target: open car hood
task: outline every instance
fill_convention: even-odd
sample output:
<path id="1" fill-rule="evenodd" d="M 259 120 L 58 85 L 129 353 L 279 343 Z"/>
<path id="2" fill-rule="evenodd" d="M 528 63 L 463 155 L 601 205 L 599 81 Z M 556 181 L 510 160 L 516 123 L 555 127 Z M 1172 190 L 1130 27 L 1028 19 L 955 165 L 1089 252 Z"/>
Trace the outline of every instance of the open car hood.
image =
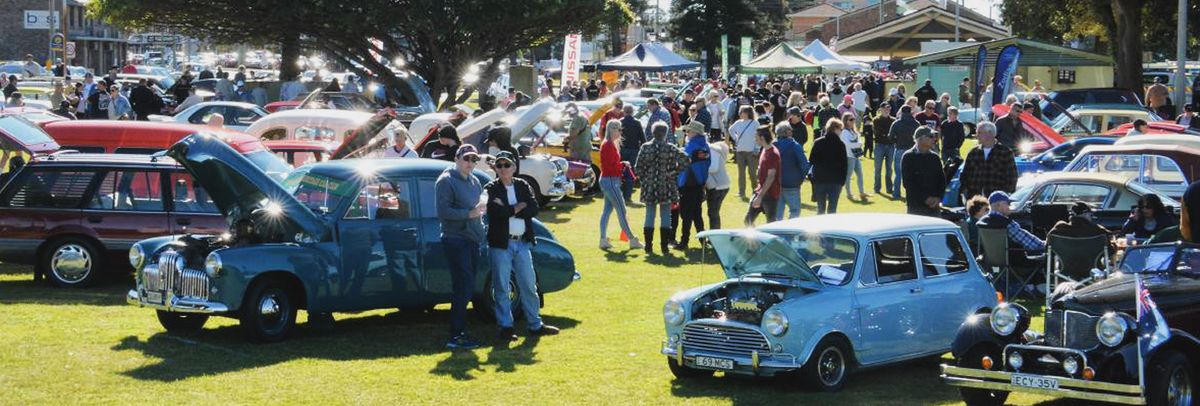
<path id="1" fill-rule="evenodd" d="M 708 239 L 717 255 L 728 278 L 736 278 L 753 274 L 782 275 L 816 287 L 824 285 L 803 258 L 783 239 L 774 235 L 751 229 L 734 229 L 730 230 L 712 230 L 699 233 L 697 238 Z"/>
<path id="2" fill-rule="evenodd" d="M 545 99 L 527 107 L 517 110 L 515 119 L 509 124 L 513 140 L 519 140 L 528 133 L 555 107 L 556 103 L 549 99 Z"/>
<path id="3" fill-rule="evenodd" d="M 173 145 L 165 153 L 181 164 L 208 193 L 221 212 L 231 224 L 235 221 L 248 218 L 253 211 L 264 207 L 269 203 L 277 204 L 281 210 L 282 224 L 289 237 L 298 232 L 304 232 L 311 238 L 320 240 L 326 236 L 328 227 L 322 219 L 300 203 L 277 182 L 218 137 L 207 133 L 198 133 L 187 137 Z"/>
<path id="4" fill-rule="evenodd" d="M 388 126 L 396 116 L 391 113 L 380 113 L 369 118 L 364 124 L 353 130 L 335 150 L 331 155 L 330 160 L 342 159 L 357 157 L 378 149 L 388 146 L 390 134 L 385 134 L 382 130 Z"/>

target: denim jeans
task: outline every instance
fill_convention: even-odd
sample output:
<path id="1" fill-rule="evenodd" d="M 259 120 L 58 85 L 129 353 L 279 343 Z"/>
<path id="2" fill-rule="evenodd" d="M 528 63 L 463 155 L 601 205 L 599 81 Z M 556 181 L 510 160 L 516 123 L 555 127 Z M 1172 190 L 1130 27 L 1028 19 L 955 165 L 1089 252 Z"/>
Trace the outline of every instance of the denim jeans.
<path id="1" fill-rule="evenodd" d="M 667 203 L 655 204 L 651 203 L 646 205 L 646 215 L 644 225 L 645 228 L 654 228 L 654 221 L 657 213 L 659 217 L 659 228 L 671 228 L 671 203 Z"/>
<path id="2" fill-rule="evenodd" d="M 862 164 L 861 159 L 857 158 L 848 158 L 847 177 L 846 175 L 845 189 L 848 199 L 852 198 L 853 196 L 851 192 L 851 184 L 852 176 L 857 179 L 857 184 L 860 196 L 861 195 L 865 194 L 863 185 Z"/>
<path id="3" fill-rule="evenodd" d="M 451 275 L 452 283 L 450 336 L 453 338 L 466 332 L 467 306 L 473 296 L 477 254 L 480 248 L 479 243 L 466 239 L 454 237 L 443 237 L 441 240 Z"/>
<path id="4" fill-rule="evenodd" d="M 602 177 L 600 180 L 600 186 L 604 196 L 604 204 L 602 214 L 600 220 L 600 239 L 607 239 L 607 228 L 609 217 L 613 211 L 616 211 L 619 223 L 623 231 L 629 236 L 634 236 L 629 226 L 626 216 L 625 205 L 623 195 L 621 188 L 621 177 Z"/>
<path id="5" fill-rule="evenodd" d="M 513 289 L 511 285 L 515 274 L 516 290 L 521 308 L 525 315 L 528 329 L 537 330 L 541 328 L 542 322 L 539 313 L 540 300 L 537 292 L 536 279 L 532 263 L 529 243 L 517 240 L 509 240 L 507 249 L 493 248 L 489 249 L 490 260 L 493 267 L 492 280 L 494 307 L 497 323 L 502 328 L 511 328 L 513 324 L 512 303 L 508 292 Z"/>
<path id="6" fill-rule="evenodd" d="M 767 223 L 778 221 L 779 219 L 776 215 L 778 212 L 778 208 L 779 198 L 772 198 L 764 196 L 761 201 L 760 207 L 756 208 L 751 204 L 744 220 L 745 227 L 753 227 L 755 221 L 759 214 L 763 214 L 767 219 Z"/>
<path id="7" fill-rule="evenodd" d="M 837 212 L 837 208 L 839 197 L 841 193 L 842 185 L 830 183 L 813 183 L 813 198 L 817 206 L 817 214 L 832 214 Z"/>
<path id="8" fill-rule="evenodd" d="M 892 175 L 893 182 L 891 190 L 892 197 L 895 199 L 899 199 L 901 195 L 902 179 L 901 181 L 902 172 L 902 168 L 901 166 L 903 153 L 907 151 L 899 148 L 894 148 L 893 157 L 893 164 L 894 172 Z"/>
<path id="9" fill-rule="evenodd" d="M 710 229 L 717 229 L 721 228 L 721 221 L 720 210 L 724 200 L 730 189 L 707 189 L 706 194 L 707 214 L 708 216 Z"/>
<path id="10" fill-rule="evenodd" d="M 882 190 L 887 190 L 890 194 L 893 190 L 893 166 L 894 156 L 893 158 L 894 145 L 888 144 L 875 145 L 874 160 L 874 192 L 879 195 Z M 886 185 L 881 185 L 881 175 L 886 171 L 884 177 Z M 886 189 L 881 189 L 881 186 L 886 186 Z"/>
<path id="11" fill-rule="evenodd" d="M 801 204 L 800 188 L 782 188 L 777 210 L 776 215 L 777 219 L 792 219 L 800 217 Z M 787 209 L 787 217 L 784 216 L 785 208 Z"/>

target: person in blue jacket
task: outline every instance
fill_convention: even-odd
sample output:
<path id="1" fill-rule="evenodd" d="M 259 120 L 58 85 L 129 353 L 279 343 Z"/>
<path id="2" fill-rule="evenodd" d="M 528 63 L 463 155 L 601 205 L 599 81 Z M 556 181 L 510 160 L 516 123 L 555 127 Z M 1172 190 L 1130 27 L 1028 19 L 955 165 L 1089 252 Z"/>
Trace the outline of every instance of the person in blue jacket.
<path id="1" fill-rule="evenodd" d="M 792 126 L 787 121 L 776 124 L 775 131 L 777 139 L 773 144 L 777 149 L 781 157 L 780 180 L 781 190 L 780 203 L 777 209 L 776 219 L 784 219 L 785 206 L 787 210 L 787 219 L 797 218 L 800 214 L 801 206 L 800 188 L 809 170 L 809 164 L 802 146 L 795 141 Z"/>

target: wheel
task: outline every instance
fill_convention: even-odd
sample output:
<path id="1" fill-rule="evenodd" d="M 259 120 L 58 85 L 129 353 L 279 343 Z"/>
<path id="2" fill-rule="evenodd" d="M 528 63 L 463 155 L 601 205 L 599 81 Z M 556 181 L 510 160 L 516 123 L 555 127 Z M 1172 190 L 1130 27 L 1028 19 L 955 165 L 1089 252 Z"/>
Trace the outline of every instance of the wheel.
<path id="1" fill-rule="evenodd" d="M 1155 406 L 1193 406 L 1197 378 L 1191 364 L 1185 355 L 1175 350 L 1165 350 L 1164 352 L 1154 357 L 1154 362 L 1147 366 L 1147 391 L 1148 405 Z"/>
<path id="2" fill-rule="evenodd" d="M 826 392 L 832 392 L 840 390 L 844 385 L 851 368 L 849 347 L 841 339 L 834 337 L 826 337 L 819 342 L 808 361 L 801 370 L 802 381 L 814 389 Z"/>
<path id="3" fill-rule="evenodd" d="M 74 237 L 67 237 L 52 242 L 43 253 L 38 265 L 44 269 L 49 280 L 56 286 L 80 288 L 90 286 L 98 279 L 103 262 L 99 249 L 90 241 Z"/>
<path id="4" fill-rule="evenodd" d="M 527 176 L 518 176 L 527 182 L 530 186 L 533 191 L 535 199 L 540 207 L 544 207 L 550 202 L 550 198 L 542 193 L 539 183 L 531 177 Z"/>
<path id="5" fill-rule="evenodd" d="M 998 406 L 1003 405 L 1010 392 L 968 388 L 959 388 L 960 395 L 965 403 L 970 406 Z M 967 368 L 978 369 L 983 370 L 982 359 L 986 355 L 997 362 L 1001 361 L 1000 353 L 995 349 L 984 347 L 974 347 L 962 357 L 957 360 L 957 366 Z"/>
<path id="6" fill-rule="evenodd" d="M 674 358 L 668 358 L 667 360 L 668 366 L 673 375 L 678 379 L 684 380 L 705 378 L 713 376 L 714 372 L 713 370 L 690 368 L 677 363 Z"/>
<path id="7" fill-rule="evenodd" d="M 490 274 L 484 286 L 483 293 L 473 298 L 472 302 L 475 313 L 482 321 L 495 321 L 495 298 Z M 524 319 L 524 314 L 516 284 L 515 275 L 510 282 L 510 290 L 508 294 L 510 301 L 514 321 Z"/>
<path id="8" fill-rule="evenodd" d="M 600 188 L 599 184 L 600 178 L 600 168 L 596 165 L 592 163 L 591 168 L 594 174 L 594 176 L 591 184 L 587 186 L 584 194 L 592 194 L 600 192 Z"/>
<path id="9" fill-rule="evenodd" d="M 255 284 L 248 293 L 240 311 L 240 325 L 249 340 L 253 342 L 266 343 L 278 342 L 287 338 L 294 328 L 297 314 L 296 302 L 291 296 L 284 284 L 277 280 L 268 279 Z"/>
<path id="10" fill-rule="evenodd" d="M 161 325 L 169 332 L 190 332 L 200 330 L 204 325 L 210 316 L 207 315 L 169 312 L 158 310 L 157 317 Z"/>

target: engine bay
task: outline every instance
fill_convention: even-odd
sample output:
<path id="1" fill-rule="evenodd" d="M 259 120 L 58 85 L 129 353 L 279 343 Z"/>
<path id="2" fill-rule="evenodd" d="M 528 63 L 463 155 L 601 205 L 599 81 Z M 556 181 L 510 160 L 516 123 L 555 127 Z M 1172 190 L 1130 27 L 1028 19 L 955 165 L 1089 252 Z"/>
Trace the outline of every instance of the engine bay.
<path id="1" fill-rule="evenodd" d="M 693 317 L 697 319 L 709 318 L 721 320 L 729 320 L 755 324 L 760 324 L 764 313 L 773 306 L 787 298 L 788 290 L 793 288 L 785 286 L 776 286 L 760 283 L 747 283 L 735 282 L 726 284 L 696 299 L 694 306 Z"/>

